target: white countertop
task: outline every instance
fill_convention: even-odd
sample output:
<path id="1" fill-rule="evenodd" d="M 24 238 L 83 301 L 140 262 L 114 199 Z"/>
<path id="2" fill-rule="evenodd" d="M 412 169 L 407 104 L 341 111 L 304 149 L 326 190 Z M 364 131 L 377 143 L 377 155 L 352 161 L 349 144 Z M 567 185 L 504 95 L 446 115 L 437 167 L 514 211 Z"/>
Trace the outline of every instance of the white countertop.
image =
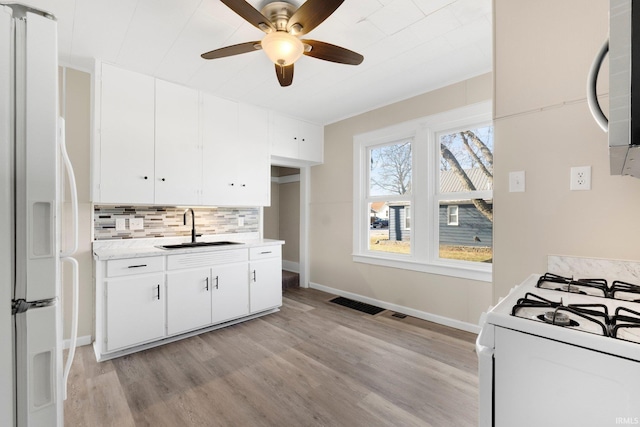
<path id="1" fill-rule="evenodd" d="M 94 259 L 98 261 L 103 261 L 113 259 L 133 258 L 149 256 L 160 256 L 189 253 L 208 251 L 218 251 L 242 249 L 247 249 L 251 247 L 256 247 L 272 245 L 281 245 L 285 243 L 283 240 L 264 239 L 260 239 L 257 233 L 248 233 L 244 234 L 233 234 L 204 236 L 196 238 L 198 242 L 222 241 L 229 241 L 243 243 L 239 245 L 206 246 L 190 248 L 174 249 L 163 249 L 158 246 L 174 244 L 185 243 L 190 241 L 190 237 L 133 239 L 95 241 L 93 244 L 93 251 Z"/>

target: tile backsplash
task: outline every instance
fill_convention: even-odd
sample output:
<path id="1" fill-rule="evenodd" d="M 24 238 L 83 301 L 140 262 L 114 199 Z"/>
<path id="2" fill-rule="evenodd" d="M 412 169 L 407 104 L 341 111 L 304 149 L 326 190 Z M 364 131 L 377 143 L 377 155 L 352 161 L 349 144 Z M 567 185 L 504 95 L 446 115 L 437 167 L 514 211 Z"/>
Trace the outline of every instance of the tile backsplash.
<path id="1" fill-rule="evenodd" d="M 157 206 L 112 206 L 94 205 L 94 237 L 95 241 L 102 240 L 186 236 L 191 236 L 191 223 L 190 212 L 187 216 L 187 225 L 183 225 L 183 216 L 185 208 Z M 243 233 L 259 231 L 259 208 L 207 208 L 193 208 L 195 216 L 196 233 L 204 235 Z M 130 230 L 130 218 L 143 218 L 144 230 Z M 116 221 L 119 218 L 125 219 L 126 230 L 116 231 Z M 243 221 L 243 226 L 237 225 Z"/>

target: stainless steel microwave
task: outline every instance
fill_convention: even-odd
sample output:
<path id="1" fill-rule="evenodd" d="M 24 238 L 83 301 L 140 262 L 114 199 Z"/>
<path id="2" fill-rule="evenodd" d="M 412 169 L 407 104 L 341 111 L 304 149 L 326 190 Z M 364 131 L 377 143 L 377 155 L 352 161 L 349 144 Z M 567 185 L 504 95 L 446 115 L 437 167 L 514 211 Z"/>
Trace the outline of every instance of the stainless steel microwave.
<path id="1" fill-rule="evenodd" d="M 609 29 L 609 40 L 605 43 L 595 59 L 589 74 L 588 91 L 589 107 L 597 122 L 608 134 L 610 165 L 611 175 L 628 175 L 640 178 L 640 2 L 636 0 L 635 6 L 633 0 L 610 0 Z M 597 101 L 596 90 L 596 81 L 600 66 L 608 51 L 609 58 L 609 119 L 603 114 Z"/>

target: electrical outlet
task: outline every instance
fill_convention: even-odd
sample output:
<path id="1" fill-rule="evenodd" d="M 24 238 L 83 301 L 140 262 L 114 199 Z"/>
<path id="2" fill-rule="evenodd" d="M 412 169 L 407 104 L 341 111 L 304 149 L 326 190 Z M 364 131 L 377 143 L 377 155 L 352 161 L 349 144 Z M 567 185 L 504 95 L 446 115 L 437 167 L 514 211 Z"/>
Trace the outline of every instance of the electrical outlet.
<path id="1" fill-rule="evenodd" d="M 115 223 L 115 227 L 116 231 L 122 231 L 126 230 L 126 219 L 124 218 L 116 218 Z"/>
<path id="2" fill-rule="evenodd" d="M 591 166 L 585 166 L 581 167 L 571 167 L 570 190 L 574 191 L 587 190 L 591 190 Z"/>
<path id="3" fill-rule="evenodd" d="M 130 230 L 143 230 L 144 228 L 144 219 L 142 218 L 130 218 L 129 221 L 129 226 Z"/>

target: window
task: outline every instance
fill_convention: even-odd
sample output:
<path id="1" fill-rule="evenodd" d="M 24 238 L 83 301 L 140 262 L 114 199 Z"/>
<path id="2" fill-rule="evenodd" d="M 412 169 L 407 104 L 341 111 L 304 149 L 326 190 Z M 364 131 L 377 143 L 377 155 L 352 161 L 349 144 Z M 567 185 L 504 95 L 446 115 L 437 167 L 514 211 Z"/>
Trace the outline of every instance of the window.
<path id="1" fill-rule="evenodd" d="M 491 280 L 492 243 L 493 133 L 490 102 L 485 102 L 354 136 L 354 225 L 353 256 L 355 261 L 487 281 Z M 372 213 L 379 211 L 381 205 L 388 211 L 388 221 L 372 220 Z"/>
<path id="2" fill-rule="evenodd" d="M 439 190 L 436 195 L 441 207 L 446 204 L 448 213 L 446 224 L 458 226 L 456 231 L 443 225 L 438 226 L 439 258 L 466 261 L 492 263 L 492 235 L 493 223 L 491 190 L 493 186 L 493 129 L 491 125 L 465 126 L 436 133 L 439 147 Z M 464 212 L 464 221 L 460 222 L 460 212 Z"/>
<path id="3" fill-rule="evenodd" d="M 370 212 L 375 211 L 377 206 L 388 206 L 389 212 L 388 220 L 377 218 L 373 220 L 372 225 L 367 237 L 369 251 L 391 253 L 403 255 L 411 254 L 411 239 L 410 232 L 405 225 L 406 211 L 411 202 L 412 172 L 412 138 L 402 138 L 397 140 L 373 145 L 367 147 L 365 153 L 369 167 L 367 182 L 368 191 L 365 197 Z"/>
<path id="4" fill-rule="evenodd" d="M 457 204 L 452 206 L 447 206 L 447 225 L 453 226 L 457 226 L 458 224 L 458 208 Z"/>

